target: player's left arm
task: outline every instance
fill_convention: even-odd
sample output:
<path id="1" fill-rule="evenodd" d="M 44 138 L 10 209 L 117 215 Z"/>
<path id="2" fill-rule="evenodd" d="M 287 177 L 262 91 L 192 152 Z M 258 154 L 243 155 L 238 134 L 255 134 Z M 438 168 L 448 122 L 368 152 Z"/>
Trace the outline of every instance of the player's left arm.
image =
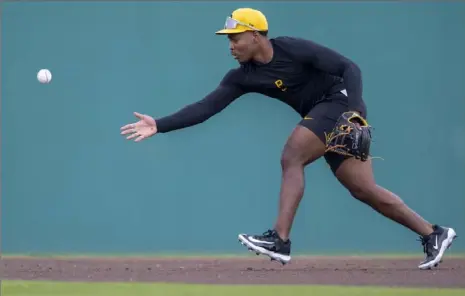
<path id="1" fill-rule="evenodd" d="M 358 65 L 343 55 L 329 48 L 309 40 L 298 38 L 285 37 L 284 39 L 289 49 L 296 58 L 303 63 L 310 64 L 314 67 L 338 77 L 342 77 L 350 100 L 361 100 L 363 91 L 362 74 Z"/>

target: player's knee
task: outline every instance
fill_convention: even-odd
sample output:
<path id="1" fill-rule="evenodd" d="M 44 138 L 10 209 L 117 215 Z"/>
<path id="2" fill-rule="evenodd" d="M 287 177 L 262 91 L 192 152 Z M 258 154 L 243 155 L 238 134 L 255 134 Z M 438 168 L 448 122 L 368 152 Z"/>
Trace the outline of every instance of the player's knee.
<path id="1" fill-rule="evenodd" d="M 304 161 L 304 160 L 301 154 L 297 148 L 289 144 L 288 143 L 285 147 L 281 157 L 281 163 L 282 169 L 285 169 L 294 166 L 299 166 L 303 165 Z"/>
<path id="2" fill-rule="evenodd" d="M 351 195 L 355 198 L 363 202 L 370 202 L 374 199 L 376 198 L 376 184 L 372 183 L 356 183 L 351 185 L 348 189 Z"/>

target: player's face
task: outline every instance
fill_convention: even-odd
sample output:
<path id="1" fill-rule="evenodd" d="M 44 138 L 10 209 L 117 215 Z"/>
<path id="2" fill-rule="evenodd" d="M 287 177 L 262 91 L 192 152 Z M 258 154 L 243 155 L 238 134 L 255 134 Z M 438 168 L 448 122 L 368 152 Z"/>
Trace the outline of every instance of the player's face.
<path id="1" fill-rule="evenodd" d="M 239 62 L 244 62 L 248 61 L 253 58 L 256 50 L 257 45 L 256 38 L 255 34 L 251 32 L 243 32 L 245 33 L 233 34 L 228 35 L 230 43 L 230 50 L 233 57 Z"/>

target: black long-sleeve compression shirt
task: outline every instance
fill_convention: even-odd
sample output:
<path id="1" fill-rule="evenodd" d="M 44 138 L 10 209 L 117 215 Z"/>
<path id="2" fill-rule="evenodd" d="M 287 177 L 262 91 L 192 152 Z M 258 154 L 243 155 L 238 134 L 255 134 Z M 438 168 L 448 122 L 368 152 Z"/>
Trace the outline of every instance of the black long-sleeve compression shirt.
<path id="1" fill-rule="evenodd" d="M 158 132 L 163 133 L 195 125 L 205 121 L 214 115 L 220 112 L 236 99 L 249 92 L 259 93 L 286 103 L 302 116 L 308 113 L 313 106 L 327 95 L 345 89 L 348 97 L 349 108 L 356 109 L 363 104 L 362 95 L 362 76 L 359 67 L 352 61 L 333 50 L 309 40 L 292 37 L 278 37 L 270 40 L 273 47 L 273 57 L 270 63 L 262 64 L 250 62 L 229 71 L 222 80 L 218 87 L 201 100 L 189 105 L 170 115 L 156 120 Z"/>

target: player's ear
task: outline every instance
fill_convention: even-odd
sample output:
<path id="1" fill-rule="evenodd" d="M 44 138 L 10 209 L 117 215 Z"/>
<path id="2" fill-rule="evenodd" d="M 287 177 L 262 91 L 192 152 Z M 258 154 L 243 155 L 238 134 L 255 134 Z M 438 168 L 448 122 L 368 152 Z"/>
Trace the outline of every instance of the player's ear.
<path id="1" fill-rule="evenodd" d="M 255 31 L 252 32 L 253 37 L 253 41 L 254 43 L 258 43 L 259 39 L 259 32 Z"/>

